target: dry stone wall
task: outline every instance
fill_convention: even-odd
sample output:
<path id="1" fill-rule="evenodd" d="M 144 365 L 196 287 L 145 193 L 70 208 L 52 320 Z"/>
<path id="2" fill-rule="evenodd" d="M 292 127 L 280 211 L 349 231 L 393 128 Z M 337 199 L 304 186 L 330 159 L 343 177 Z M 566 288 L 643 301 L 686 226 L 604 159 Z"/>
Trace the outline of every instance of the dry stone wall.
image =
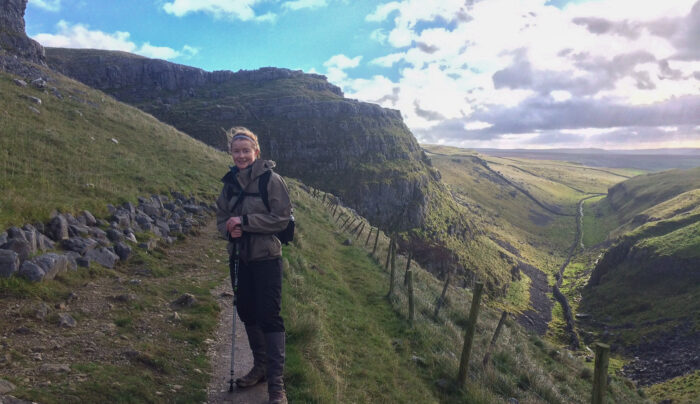
<path id="1" fill-rule="evenodd" d="M 178 236 L 191 234 L 195 228 L 205 223 L 215 210 L 214 206 L 173 191 L 172 198 L 161 195 L 138 198 L 137 205 L 127 202 L 120 206 L 107 205 L 110 215 L 106 220 L 96 218 L 86 210 L 76 216 L 66 213 L 56 213 L 48 223 L 27 224 L 22 227 L 10 227 L 0 235 L 0 278 L 18 276 L 34 283 L 52 279 L 58 274 L 94 264 L 113 269 L 120 262 L 128 260 L 135 248 L 151 250 L 160 243 L 168 245 L 173 244 Z"/>

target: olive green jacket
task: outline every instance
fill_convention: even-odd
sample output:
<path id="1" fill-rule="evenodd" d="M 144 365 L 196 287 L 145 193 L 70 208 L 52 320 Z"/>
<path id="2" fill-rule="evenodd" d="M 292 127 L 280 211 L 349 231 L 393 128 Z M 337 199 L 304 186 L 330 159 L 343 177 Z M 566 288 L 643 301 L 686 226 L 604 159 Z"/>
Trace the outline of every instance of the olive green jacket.
<path id="1" fill-rule="evenodd" d="M 217 202 L 217 227 L 221 235 L 229 240 L 228 249 L 229 255 L 234 253 L 234 242 L 240 242 L 240 258 L 245 262 L 267 260 L 282 257 L 281 244 L 275 234 L 285 229 L 291 217 L 292 207 L 286 183 L 278 174 L 272 172 L 267 187 L 270 211 L 265 205 L 261 196 L 254 196 L 246 195 L 239 204 L 235 206 L 239 194 L 232 181 L 233 175 L 246 193 L 258 193 L 260 176 L 275 167 L 275 162 L 259 159 L 254 161 L 252 165 L 243 170 L 233 169 L 222 178 L 224 186 Z M 241 216 L 243 236 L 237 239 L 231 238 L 226 229 L 226 223 L 229 217 Z M 233 187 L 234 191 L 227 192 L 227 187 Z M 227 200 L 227 194 L 233 196 Z"/>

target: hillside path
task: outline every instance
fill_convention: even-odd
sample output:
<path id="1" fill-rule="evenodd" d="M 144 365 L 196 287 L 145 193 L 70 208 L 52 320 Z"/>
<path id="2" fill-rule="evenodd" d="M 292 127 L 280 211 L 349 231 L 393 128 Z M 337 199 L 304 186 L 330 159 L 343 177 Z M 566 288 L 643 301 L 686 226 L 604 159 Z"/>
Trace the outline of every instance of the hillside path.
<path id="1" fill-rule="evenodd" d="M 219 323 L 214 338 L 215 342 L 211 345 L 208 352 L 212 367 L 212 377 L 207 388 L 207 403 L 214 404 L 225 403 L 248 404 L 258 404 L 267 402 L 267 390 L 266 383 L 262 383 L 256 386 L 244 389 L 238 389 L 234 384 L 234 391 L 229 393 L 231 343 L 233 306 L 230 279 L 226 278 L 224 283 L 215 288 L 212 292 L 217 299 L 221 309 L 219 316 Z M 247 335 L 243 324 L 237 315 L 235 350 L 235 356 L 234 379 L 243 376 L 252 368 L 253 360 L 247 339 Z"/>

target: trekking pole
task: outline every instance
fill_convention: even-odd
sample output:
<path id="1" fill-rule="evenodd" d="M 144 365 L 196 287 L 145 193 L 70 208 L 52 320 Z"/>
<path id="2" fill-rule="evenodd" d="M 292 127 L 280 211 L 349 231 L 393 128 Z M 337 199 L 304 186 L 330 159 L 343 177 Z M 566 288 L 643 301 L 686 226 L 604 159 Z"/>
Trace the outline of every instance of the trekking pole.
<path id="1" fill-rule="evenodd" d="M 235 251 L 233 275 L 233 304 L 232 329 L 231 352 L 230 360 L 231 362 L 229 386 L 229 392 L 233 392 L 234 380 L 234 359 L 235 351 L 236 329 L 236 313 L 237 309 L 238 285 L 239 256 L 240 252 L 239 242 L 235 241 Z"/>

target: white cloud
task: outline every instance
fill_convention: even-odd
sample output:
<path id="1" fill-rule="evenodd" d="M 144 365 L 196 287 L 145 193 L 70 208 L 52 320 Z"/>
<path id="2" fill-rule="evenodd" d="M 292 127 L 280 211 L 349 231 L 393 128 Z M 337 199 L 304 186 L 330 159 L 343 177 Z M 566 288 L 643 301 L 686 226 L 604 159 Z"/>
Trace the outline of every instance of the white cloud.
<path id="1" fill-rule="evenodd" d="M 547 0 L 495 0 L 468 2 L 461 0 L 434 0 L 428 8 L 423 0 L 397 0 L 379 5 L 364 19 L 370 23 L 383 23 L 370 36 L 375 42 L 395 48 L 371 60 L 368 64 L 396 69 L 397 79 L 382 84 L 384 103 L 400 109 L 408 126 L 419 136 L 444 128 L 462 136 L 475 136 L 470 141 L 506 145 L 529 144 L 546 139 L 534 132 L 548 130 L 546 141 L 565 143 L 597 131 L 611 130 L 623 133 L 624 128 L 603 128 L 604 120 L 592 116 L 595 125 L 579 120 L 573 125 L 565 120 L 576 116 L 577 108 L 587 108 L 593 102 L 633 114 L 656 105 L 697 95 L 700 66 L 699 47 L 677 37 L 692 38 L 691 8 L 700 9 L 700 0 L 669 0 L 662 2 L 641 2 L 637 0 L 604 0 L 573 2 L 561 9 L 549 5 Z M 328 75 L 350 95 L 369 102 L 378 96 L 366 90 L 367 82 L 345 76 Z M 691 119 L 686 115 L 666 112 L 656 120 L 654 136 L 674 135 L 669 129 L 678 125 L 673 119 Z M 518 126 L 490 119 L 528 117 L 528 130 L 507 132 L 511 137 L 496 133 L 497 128 Z M 568 115 L 564 117 L 545 112 L 555 106 L 564 106 Z M 502 81 L 496 84 L 494 77 L 499 71 Z M 663 30 L 675 30 L 681 33 L 670 34 Z M 479 127 L 484 122 L 494 126 Z"/>
<path id="2" fill-rule="evenodd" d="M 325 62 L 324 63 L 324 67 L 333 67 L 341 69 L 353 68 L 358 66 L 363 56 L 359 56 L 352 58 L 350 58 L 343 54 L 338 54 L 340 55 L 335 55 Z"/>
<path id="3" fill-rule="evenodd" d="M 405 58 L 405 53 L 394 53 L 385 56 L 376 58 L 370 61 L 370 65 L 371 64 L 377 65 L 385 67 L 390 67 Z"/>
<path id="4" fill-rule="evenodd" d="M 288 1 L 282 4 L 283 8 L 296 11 L 297 10 L 309 8 L 310 9 L 318 8 L 327 6 L 328 4 L 326 0 L 294 0 L 292 1 Z"/>
<path id="5" fill-rule="evenodd" d="M 61 0 L 29 0 L 28 4 L 48 11 L 55 12 L 60 11 L 61 7 Z"/>
<path id="6" fill-rule="evenodd" d="M 71 24 L 61 19 L 57 25 L 57 33 L 53 34 L 45 33 L 36 34 L 33 38 L 43 45 L 49 47 L 79 48 L 115 50 L 139 54 L 151 58 L 156 58 L 169 60 L 181 57 L 187 58 L 196 55 L 199 49 L 185 44 L 180 51 L 169 47 L 152 45 L 148 42 L 138 45 L 130 39 L 130 32 L 117 31 L 113 33 L 107 33 L 97 30 L 90 30 L 88 26 L 83 24 Z"/>
<path id="7" fill-rule="evenodd" d="M 228 18 L 236 20 L 247 21 L 270 22 L 276 20 L 276 15 L 272 13 L 268 13 L 258 16 L 253 7 L 265 1 L 266 0 L 237 0 L 233 1 L 229 0 L 174 0 L 163 5 L 163 10 L 167 13 L 180 17 L 193 13 L 201 12 L 212 15 L 216 18 Z"/>

